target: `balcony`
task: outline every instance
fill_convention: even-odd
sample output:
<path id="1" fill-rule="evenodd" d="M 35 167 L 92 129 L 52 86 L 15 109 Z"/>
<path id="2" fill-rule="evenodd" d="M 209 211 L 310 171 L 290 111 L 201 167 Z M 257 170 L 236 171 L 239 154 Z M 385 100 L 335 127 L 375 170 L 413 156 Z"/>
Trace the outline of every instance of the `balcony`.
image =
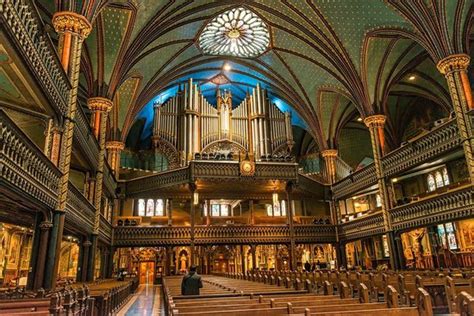
<path id="1" fill-rule="evenodd" d="M 7 25 L 3 29 L 9 36 L 16 49 L 20 52 L 25 62 L 53 107 L 55 107 L 57 112 L 63 115 L 67 114 L 70 87 L 70 83 L 63 70 L 60 63 L 55 50 L 48 36 L 42 33 L 43 26 L 39 17 L 35 9 L 26 0 L 0 0 L 0 17 L 1 23 Z"/>
<path id="2" fill-rule="evenodd" d="M 95 208 L 73 184 L 69 182 L 69 188 L 66 213 L 66 227 L 79 232 L 91 234 L 93 230 L 95 214 Z"/>
<path id="3" fill-rule="evenodd" d="M 458 220 L 464 218 L 472 217 L 474 214 L 474 187 L 469 184 L 464 186 L 452 188 L 446 192 L 414 202 L 391 209 L 390 212 L 392 219 L 392 223 L 393 229 L 398 230 L 407 229 L 430 225 L 446 221 Z"/>
<path id="4" fill-rule="evenodd" d="M 461 145 L 459 133 L 455 119 L 451 119 L 443 124 L 436 127 L 426 134 L 408 142 L 404 145 L 388 154 L 382 158 L 383 169 L 385 176 L 390 177 L 433 159 L 443 154 L 453 150 Z M 334 198 L 339 199 L 349 196 L 365 188 L 367 188 L 377 183 L 374 164 L 373 163 L 357 171 L 333 185 L 332 189 Z"/>
<path id="5" fill-rule="evenodd" d="M 263 226 L 238 225 L 234 226 L 195 226 L 195 245 L 202 245 L 225 244 L 249 244 L 290 243 L 289 227 L 286 225 L 271 225 Z M 136 226 L 134 227 L 118 227 L 114 228 L 114 246 L 121 247 L 130 246 L 137 247 L 141 246 L 174 245 L 185 245 L 190 243 L 191 235 L 191 227 L 177 226 L 164 227 L 152 226 L 143 227 Z M 335 242 L 335 233 L 334 226 L 330 225 L 294 225 L 295 239 L 296 243 L 324 243 Z"/>
<path id="6" fill-rule="evenodd" d="M 79 106 L 76 112 L 73 137 L 75 142 L 78 146 L 80 150 L 84 155 L 88 162 L 91 168 L 96 169 L 98 164 L 99 150 L 99 146 L 97 141 L 95 137 L 92 133 L 88 120 L 82 108 Z"/>
<path id="7" fill-rule="evenodd" d="M 372 214 L 361 217 L 340 225 L 339 233 L 343 239 L 352 240 L 372 236 L 379 234 L 383 234 L 385 232 L 382 212 L 377 212 Z"/>
<path id="8" fill-rule="evenodd" d="M 2 189 L 7 189 L 11 192 L 15 192 L 24 199 L 35 201 L 39 201 L 45 208 L 50 209 L 56 208 L 58 186 L 61 175 L 59 170 L 44 154 L 16 125 L 7 115 L 4 111 L 0 110 L 0 180 Z"/>

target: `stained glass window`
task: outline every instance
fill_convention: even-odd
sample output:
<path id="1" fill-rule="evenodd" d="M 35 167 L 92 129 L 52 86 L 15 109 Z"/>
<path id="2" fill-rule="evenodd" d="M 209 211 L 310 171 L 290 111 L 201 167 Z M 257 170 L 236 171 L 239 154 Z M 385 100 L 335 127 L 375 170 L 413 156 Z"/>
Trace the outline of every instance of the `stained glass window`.
<path id="1" fill-rule="evenodd" d="M 380 194 L 376 194 L 376 206 L 377 208 L 382 207 L 382 200 Z"/>
<path id="2" fill-rule="evenodd" d="M 446 167 L 445 169 L 444 167 L 443 172 L 443 177 L 444 183 L 445 185 L 449 185 L 450 183 L 448 172 Z"/>
<path id="3" fill-rule="evenodd" d="M 281 216 L 286 216 L 286 202 L 287 201 L 283 200 L 281 202 Z"/>
<path id="4" fill-rule="evenodd" d="M 435 174 L 436 187 L 439 188 L 444 186 L 444 182 L 443 178 L 441 174 L 441 172 L 437 171 Z"/>
<path id="5" fill-rule="evenodd" d="M 271 206 L 270 204 L 266 206 L 267 212 L 267 216 L 273 216 L 273 209 L 272 204 Z"/>
<path id="6" fill-rule="evenodd" d="M 225 204 L 221 204 L 220 206 L 221 210 L 221 216 L 229 216 L 229 205 Z"/>
<path id="7" fill-rule="evenodd" d="M 162 199 L 158 199 L 157 201 L 156 199 L 155 210 L 155 216 L 164 216 L 164 204 Z"/>
<path id="8" fill-rule="evenodd" d="M 238 7 L 225 12 L 212 19 L 205 27 L 199 38 L 199 45 L 205 54 L 245 57 L 255 57 L 263 53 L 269 45 L 270 41 L 270 37 L 267 25 L 263 22 L 261 18 L 251 11 L 242 7 Z"/>
<path id="9" fill-rule="evenodd" d="M 220 205 L 218 204 L 212 204 L 211 207 L 211 215 L 214 216 L 220 216 Z"/>
<path id="10" fill-rule="evenodd" d="M 145 200 L 143 199 L 139 199 L 138 202 L 138 215 L 141 216 L 145 216 Z"/>
<path id="11" fill-rule="evenodd" d="M 435 191 L 436 189 L 435 179 L 434 178 L 432 174 L 429 174 L 427 178 L 428 190 L 431 191 Z"/>
<path id="12" fill-rule="evenodd" d="M 153 199 L 149 199 L 147 200 L 146 211 L 146 216 L 153 216 L 154 214 L 154 201 Z"/>

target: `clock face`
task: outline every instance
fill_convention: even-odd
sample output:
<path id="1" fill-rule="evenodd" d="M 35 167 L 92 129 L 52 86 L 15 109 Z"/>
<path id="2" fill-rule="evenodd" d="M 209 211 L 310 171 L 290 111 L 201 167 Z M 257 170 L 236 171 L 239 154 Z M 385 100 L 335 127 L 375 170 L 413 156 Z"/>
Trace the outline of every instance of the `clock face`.
<path id="1" fill-rule="evenodd" d="M 250 176 L 253 175 L 254 171 L 254 165 L 249 161 L 243 161 L 240 166 L 241 173 L 246 176 Z"/>
<path id="2" fill-rule="evenodd" d="M 247 172 L 250 172 L 252 169 L 252 167 L 250 163 L 247 162 L 243 164 L 243 170 Z"/>

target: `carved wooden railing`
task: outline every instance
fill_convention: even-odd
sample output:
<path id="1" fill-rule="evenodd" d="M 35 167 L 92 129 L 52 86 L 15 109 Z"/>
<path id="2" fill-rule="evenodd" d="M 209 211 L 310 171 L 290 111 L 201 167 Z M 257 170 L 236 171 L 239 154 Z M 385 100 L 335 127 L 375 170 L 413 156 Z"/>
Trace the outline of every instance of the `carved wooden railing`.
<path id="1" fill-rule="evenodd" d="M 454 149 L 461 145 L 460 138 L 455 119 L 451 119 L 445 123 L 435 128 L 428 133 L 402 146 L 383 157 L 382 162 L 385 176 L 390 177 L 407 170 Z M 360 190 L 374 185 L 377 181 L 374 164 L 373 163 L 353 173 L 346 178 L 333 185 L 332 189 L 334 198 L 338 199 L 349 196 Z"/>
<path id="2" fill-rule="evenodd" d="M 231 180 L 236 180 L 240 179 L 244 181 L 265 180 L 275 179 L 291 181 L 298 181 L 298 166 L 294 163 L 268 162 L 257 162 L 256 165 L 255 175 L 251 177 L 240 177 L 240 169 L 238 161 L 191 161 L 188 166 L 159 173 L 126 181 L 125 185 L 126 195 L 129 197 L 145 197 L 150 194 L 156 193 L 158 189 L 192 182 L 198 179 Z"/>
<path id="3" fill-rule="evenodd" d="M 258 243 L 262 244 L 269 243 L 290 243 L 289 227 L 285 225 L 252 226 L 248 225 L 241 225 L 237 226 L 195 226 L 195 245 L 214 244 L 241 244 Z M 142 226 L 140 227 L 114 227 L 114 246 L 131 246 L 170 245 L 190 244 L 191 235 L 191 227 L 165 227 Z M 300 243 L 331 242 L 335 242 L 335 230 L 333 225 L 295 225 L 294 229 L 295 233 L 295 241 Z"/>
<path id="4" fill-rule="evenodd" d="M 473 186 L 469 185 L 454 189 L 446 192 L 429 198 L 391 209 L 390 212 L 392 219 L 392 223 L 393 229 L 398 230 L 418 227 L 419 226 L 425 226 L 445 221 L 457 220 L 474 216 L 474 190 Z"/>
<path id="5" fill-rule="evenodd" d="M 382 212 L 378 212 L 373 214 L 372 214 L 361 217 L 340 225 L 339 228 L 339 233 L 343 239 L 350 240 L 362 238 L 375 235 L 385 233 Z"/>
<path id="6" fill-rule="evenodd" d="M 73 134 L 75 142 L 83 153 L 88 161 L 91 168 L 96 168 L 98 164 L 99 152 L 99 146 L 97 141 L 91 130 L 90 125 L 86 116 L 82 108 L 78 106 L 75 117 L 74 132 Z"/>
<path id="7" fill-rule="evenodd" d="M 22 55 L 30 70 L 33 74 L 46 96 L 50 101 L 51 106 L 56 107 L 58 113 L 66 115 L 69 97 L 70 83 L 61 66 L 54 48 L 48 36 L 43 33 L 43 27 L 40 19 L 35 9 L 26 0 L 0 0 L 0 18 L 5 26 L 3 28 L 9 35 L 14 45 Z"/>
<path id="8" fill-rule="evenodd" d="M 66 225 L 70 226 L 75 230 L 86 233 L 91 233 L 93 229 L 95 214 L 95 208 L 73 184 L 69 181 L 69 188 L 66 213 Z"/>
<path id="9" fill-rule="evenodd" d="M 106 217 L 100 216 L 100 217 L 99 238 L 103 241 L 108 244 L 110 244 L 112 239 L 112 227 L 111 223 L 105 218 Z"/>
<path id="10" fill-rule="evenodd" d="M 58 185 L 61 174 L 59 170 L 43 153 L 16 125 L 7 115 L 4 111 L 0 110 L 0 175 L 1 187 L 10 189 L 25 197 L 27 196 L 42 203 L 50 209 L 56 208 Z"/>

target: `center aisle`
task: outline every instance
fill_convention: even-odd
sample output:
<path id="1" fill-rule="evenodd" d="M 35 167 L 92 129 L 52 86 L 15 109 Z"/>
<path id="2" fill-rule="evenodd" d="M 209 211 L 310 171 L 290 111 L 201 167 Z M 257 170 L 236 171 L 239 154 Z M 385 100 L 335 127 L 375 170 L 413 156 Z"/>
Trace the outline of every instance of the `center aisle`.
<path id="1" fill-rule="evenodd" d="M 142 315 L 146 316 L 151 315 L 165 315 L 164 307 L 163 304 L 161 286 L 159 285 L 140 285 L 137 291 L 126 305 L 118 312 L 117 316 L 129 316 Z"/>

